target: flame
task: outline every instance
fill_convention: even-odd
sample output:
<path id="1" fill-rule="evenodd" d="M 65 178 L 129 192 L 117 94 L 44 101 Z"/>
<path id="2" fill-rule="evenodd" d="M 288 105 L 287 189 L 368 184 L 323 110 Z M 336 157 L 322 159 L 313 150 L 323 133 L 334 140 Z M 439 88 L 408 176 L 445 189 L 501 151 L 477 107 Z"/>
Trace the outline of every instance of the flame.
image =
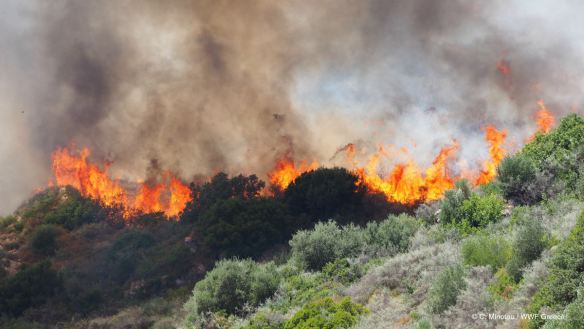
<path id="1" fill-rule="evenodd" d="M 489 145 L 489 151 L 490 159 L 483 161 L 483 168 L 480 172 L 478 177 L 475 182 L 476 185 L 486 184 L 493 180 L 496 175 L 496 168 L 503 159 L 507 151 L 503 147 L 507 133 L 503 130 L 497 130 L 495 126 L 490 125 L 485 127 L 485 138 Z"/>
<path id="2" fill-rule="evenodd" d="M 546 134 L 551 130 L 555 123 L 555 118 L 553 114 L 547 108 L 543 100 L 540 100 L 537 102 L 539 109 L 536 114 L 536 121 L 538 128 L 538 132 Z"/>
<path id="3" fill-rule="evenodd" d="M 385 178 L 381 177 L 378 172 L 378 168 L 382 155 L 388 155 L 383 148 L 371 157 L 365 168 L 357 168 L 355 171 L 359 179 L 358 184 L 365 184 L 370 190 L 383 193 L 386 197 L 388 201 L 411 205 L 421 201 L 426 201 L 439 199 L 447 189 L 451 189 L 454 185 L 454 180 L 448 175 L 448 160 L 454 156 L 458 150 L 459 145 L 455 143 L 441 149 L 429 168 L 422 175 L 422 172 L 414 161 L 410 160 L 406 163 L 400 163 L 396 164 Z"/>
<path id="4" fill-rule="evenodd" d="M 162 174 L 163 182 L 152 185 L 147 183 L 140 183 L 137 192 L 133 195 L 123 188 L 120 182 L 109 177 L 107 164 L 103 169 L 87 160 L 91 152 L 86 148 L 81 149 L 77 155 L 66 147 L 55 151 L 52 156 L 52 164 L 55 181 L 57 186 L 71 186 L 79 190 L 82 195 L 99 201 L 103 205 L 107 207 L 120 207 L 123 211 L 124 219 L 136 214 L 162 212 L 169 218 L 178 217 L 192 198 L 190 188 L 184 184 L 170 172 Z"/>
<path id="5" fill-rule="evenodd" d="M 295 179 L 303 173 L 314 170 L 319 166 L 317 162 L 313 161 L 312 163 L 308 164 L 304 161 L 299 164 L 298 168 L 296 167 L 294 162 L 289 156 L 285 156 L 285 157 L 277 161 L 275 168 L 272 172 L 268 174 L 269 182 L 274 186 L 278 187 L 283 190 L 287 188 Z"/>

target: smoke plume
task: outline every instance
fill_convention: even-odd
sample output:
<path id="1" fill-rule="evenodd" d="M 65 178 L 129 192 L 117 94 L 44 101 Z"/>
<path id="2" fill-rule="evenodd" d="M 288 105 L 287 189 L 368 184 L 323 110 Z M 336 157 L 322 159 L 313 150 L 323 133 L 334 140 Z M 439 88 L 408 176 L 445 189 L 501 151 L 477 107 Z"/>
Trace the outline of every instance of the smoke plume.
<path id="1" fill-rule="evenodd" d="M 0 25 L 0 154 L 0 212 L 10 212 L 36 187 L 45 186 L 50 174 L 50 154 L 56 147 L 74 144 L 91 148 L 93 157 L 113 161 L 112 173 L 123 179 L 147 179 L 153 163 L 160 168 L 171 168 L 186 180 L 220 171 L 265 175 L 282 156 L 334 165 L 336 150 L 348 143 L 358 143 L 373 148 L 379 143 L 416 147 L 414 157 L 427 164 L 439 148 L 455 139 L 461 141 L 461 157 L 473 162 L 486 154 L 481 128 L 488 122 L 509 130 L 510 137 L 520 144 L 533 129 L 533 116 L 540 98 L 558 115 L 579 108 L 583 100 L 578 89 L 582 82 L 583 48 L 579 42 L 584 25 L 577 15 L 584 8 L 576 2 L 560 6 L 554 2 L 504 1 L 421 0 L 229 1 L 225 0 L 119 1 L 3 1 Z M 508 66 L 508 71 L 497 69 L 497 64 Z"/>

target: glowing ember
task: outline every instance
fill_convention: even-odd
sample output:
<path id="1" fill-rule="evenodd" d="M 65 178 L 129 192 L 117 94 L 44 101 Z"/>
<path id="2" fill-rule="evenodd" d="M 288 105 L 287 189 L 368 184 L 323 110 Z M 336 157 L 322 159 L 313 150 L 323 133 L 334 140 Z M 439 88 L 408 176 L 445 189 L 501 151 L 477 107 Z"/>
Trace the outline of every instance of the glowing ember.
<path id="1" fill-rule="evenodd" d="M 505 141 L 507 132 L 503 130 L 499 131 L 495 127 L 490 125 L 485 128 L 485 138 L 489 145 L 489 151 L 490 159 L 483 162 L 483 168 L 475 182 L 476 185 L 486 184 L 493 180 L 496 175 L 496 168 L 503 159 L 507 151 L 502 147 Z"/>
<path id="2" fill-rule="evenodd" d="M 287 188 L 295 179 L 303 173 L 313 170 L 319 167 L 317 162 L 313 162 L 309 164 L 305 162 L 301 162 L 297 169 L 295 165 L 293 160 L 288 157 L 284 157 L 278 161 L 273 171 L 267 175 L 271 184 L 278 187 L 283 190 Z"/>
<path id="3" fill-rule="evenodd" d="M 110 178 L 108 174 L 108 169 L 106 165 L 103 170 L 98 166 L 87 161 L 90 154 L 89 149 L 83 148 L 77 156 L 67 148 L 55 150 L 52 157 L 52 166 L 57 186 L 71 186 L 77 189 L 84 196 L 97 200 L 106 207 L 120 207 L 123 211 L 124 217 L 128 218 L 133 215 L 143 213 L 163 212 L 168 218 L 179 216 L 191 199 L 190 189 L 172 174 L 168 172 L 163 175 L 163 182 L 152 185 L 145 183 L 140 184 L 137 192 L 133 197 L 123 188 L 119 182 Z"/>
<path id="4" fill-rule="evenodd" d="M 395 165 L 388 175 L 383 179 L 378 172 L 378 167 L 381 157 L 384 153 L 383 148 L 371 157 L 366 168 L 357 168 L 355 171 L 359 178 L 359 184 L 365 184 L 370 190 L 383 193 L 389 201 L 412 205 L 420 201 L 436 200 L 441 197 L 446 190 L 451 189 L 454 185 L 454 180 L 448 175 L 448 160 L 454 156 L 458 149 L 458 144 L 454 144 L 443 148 L 433 162 L 431 167 L 427 169 L 424 176 L 417 165 L 411 160 L 406 163 L 402 163 Z"/>

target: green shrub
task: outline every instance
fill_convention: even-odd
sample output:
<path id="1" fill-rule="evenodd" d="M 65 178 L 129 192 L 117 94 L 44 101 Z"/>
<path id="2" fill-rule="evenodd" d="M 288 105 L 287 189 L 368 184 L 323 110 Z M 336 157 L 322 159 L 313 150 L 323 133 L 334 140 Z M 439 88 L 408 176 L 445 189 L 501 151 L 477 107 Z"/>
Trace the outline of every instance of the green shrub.
<path id="1" fill-rule="evenodd" d="M 462 233 L 468 234 L 476 231 L 476 230 L 484 227 L 490 223 L 498 221 L 503 216 L 502 212 L 504 208 L 504 202 L 497 195 L 493 194 L 482 196 L 475 194 L 470 194 L 463 189 L 460 188 L 447 191 L 442 202 L 440 216 L 442 224 L 455 227 Z"/>
<path id="2" fill-rule="evenodd" d="M 280 282 L 280 277 L 273 263 L 264 264 L 260 265 L 250 260 L 222 260 L 216 264 L 215 268 L 206 274 L 205 278 L 196 284 L 191 298 L 186 306 L 188 314 L 187 321 L 193 323 L 203 314 L 210 312 L 225 312 L 229 314 L 243 314 L 245 305 L 255 307 L 274 294 Z"/>
<path id="3" fill-rule="evenodd" d="M 457 265 L 449 267 L 440 273 L 428 291 L 427 301 L 430 312 L 437 314 L 443 312 L 451 306 L 456 304 L 456 300 L 460 291 L 466 288 L 466 284 L 464 278 L 465 275 L 462 266 Z"/>
<path id="4" fill-rule="evenodd" d="M 43 222 L 49 224 L 61 225 L 69 230 L 72 230 L 84 224 L 104 221 L 106 217 L 106 212 L 97 202 L 91 199 L 83 197 L 80 192 L 71 188 L 66 189 L 67 197 L 64 202 L 58 204 L 58 206 L 45 213 Z"/>
<path id="5" fill-rule="evenodd" d="M 495 271 L 505 265 L 511 256 L 511 247 L 505 238 L 488 235 L 478 235 L 465 240 L 462 245 L 462 256 L 466 265 L 477 266 L 490 266 Z"/>
<path id="6" fill-rule="evenodd" d="M 348 257 L 354 257 L 361 253 L 363 242 L 363 236 L 362 231 L 353 226 L 349 226 L 341 228 L 335 223 L 331 221 L 324 223 L 318 223 L 313 230 L 307 231 L 305 230 L 297 232 L 290 241 L 292 258 L 299 262 L 304 268 L 317 271 L 322 269 L 324 265 L 337 259 Z"/>
<path id="7" fill-rule="evenodd" d="M 519 155 L 505 158 L 498 167 L 498 181 L 503 192 L 504 197 L 508 200 L 520 205 L 533 204 L 541 200 L 541 191 L 537 191 L 531 188 L 536 178 L 536 170 L 535 163 L 530 158 Z"/>
<path id="8" fill-rule="evenodd" d="M 288 213 L 285 206 L 277 200 L 264 198 L 240 199 L 235 198 L 216 203 L 207 211 L 202 214 L 196 226 L 201 233 L 206 246 L 215 252 L 218 257 L 258 257 L 269 248 L 279 243 L 283 243 L 288 240 L 296 224 Z"/>
<path id="9" fill-rule="evenodd" d="M 332 298 L 326 298 L 311 302 L 305 305 L 288 321 L 284 325 L 284 329 L 314 329 L 318 328 L 327 329 L 337 329 L 350 328 L 356 324 L 359 316 L 368 312 L 364 307 L 358 304 L 352 303 L 349 297 L 346 297 L 337 303 Z"/>
<path id="10" fill-rule="evenodd" d="M 443 224 L 454 224 L 462 222 L 464 220 L 462 210 L 463 202 L 470 197 L 470 193 L 466 184 L 462 183 L 458 189 L 458 187 L 454 189 L 446 191 L 442 200 L 440 207 L 440 222 Z"/>
<path id="11" fill-rule="evenodd" d="M 57 248 L 57 239 L 58 231 L 55 225 L 45 224 L 36 227 L 31 236 L 30 243 L 31 249 L 36 253 L 40 255 L 45 255 L 49 256 L 54 254 Z"/>
<path id="12" fill-rule="evenodd" d="M 330 262 L 325 265 L 322 270 L 323 275 L 329 279 L 342 284 L 347 285 L 355 281 L 361 277 L 364 273 L 363 269 L 357 264 L 352 263 L 345 258 L 341 259 L 338 259 L 333 262 Z"/>
<path id="13" fill-rule="evenodd" d="M 433 329 L 433 327 L 431 324 L 428 320 L 427 320 L 424 319 L 417 322 L 416 323 L 414 327 L 414 329 Z"/>
<path id="14" fill-rule="evenodd" d="M 151 248 L 155 243 L 154 236 L 150 233 L 140 230 L 132 229 L 120 234 L 108 252 L 109 264 L 110 269 L 108 273 L 115 282 L 122 283 L 129 279 L 134 273 L 139 262 L 144 259 L 145 250 Z"/>
<path id="15" fill-rule="evenodd" d="M 51 269 L 51 264 L 48 262 L 43 262 L 20 271 L 13 276 L 6 279 L 0 283 L 0 315 L 8 315 L 17 317 L 30 307 L 38 306 L 43 304 L 51 297 L 59 293 L 62 289 L 62 281 L 60 276 L 55 271 Z"/>
<path id="16" fill-rule="evenodd" d="M 543 251 L 547 247 L 548 235 L 547 233 L 539 221 L 535 219 L 528 219 L 520 224 L 515 236 L 512 247 L 512 255 L 510 260 L 506 267 L 506 269 L 510 276 L 517 282 L 521 279 L 525 267 L 531 264 L 531 262 L 539 257 Z"/>
<path id="17" fill-rule="evenodd" d="M 555 176 L 564 182 L 568 190 L 574 190 L 579 181 L 582 177 L 583 171 L 582 165 L 584 158 L 584 117 L 577 114 L 571 114 L 562 119 L 558 127 L 548 134 L 540 134 L 530 143 L 523 148 L 520 154 L 530 158 L 534 161 L 537 168 L 542 169 L 548 169 L 553 171 Z"/>
<path id="18" fill-rule="evenodd" d="M 335 218 L 339 220 L 348 219 L 357 213 L 361 212 L 363 204 L 363 199 L 365 195 L 365 189 L 363 185 L 357 183 L 359 178 L 344 168 L 320 168 L 313 171 L 307 172 L 298 177 L 295 181 L 290 184 L 284 192 L 284 199 L 294 215 L 304 215 L 309 217 L 311 221 L 324 220 Z"/>
<path id="19" fill-rule="evenodd" d="M 578 219 L 577 223 L 571 232 L 569 237 L 558 245 L 557 249 L 549 265 L 549 274 L 542 287 L 537 293 L 530 308 L 534 312 L 538 312 L 541 308 L 545 306 L 549 307 L 553 310 L 558 311 L 576 299 L 578 290 L 584 281 L 584 212 L 582 212 Z M 544 321 L 535 321 L 534 327 L 539 327 Z"/>
<path id="20" fill-rule="evenodd" d="M 514 280 L 507 272 L 505 268 L 502 268 L 494 274 L 494 281 L 489 285 L 487 289 L 494 298 L 499 299 L 510 300 L 512 296 L 513 291 L 518 287 Z"/>
<path id="21" fill-rule="evenodd" d="M 398 252 L 404 252 L 408 249 L 410 237 L 412 237 L 420 225 L 415 218 L 407 215 L 401 215 L 399 216 L 391 216 L 387 219 L 379 223 L 375 222 L 369 223 L 364 230 L 365 246 L 365 252 L 371 255 L 392 255 Z"/>
<path id="22" fill-rule="evenodd" d="M 545 329 L 579 329 L 584 328 L 584 289 L 581 288 L 578 292 L 578 298 L 573 302 L 566 307 L 562 313 L 562 319 L 556 319 L 548 320 L 543 327 Z"/>
<path id="23" fill-rule="evenodd" d="M 17 223 L 17 218 L 14 216 L 7 216 L 3 217 L 0 217 L 0 231 L 8 231 L 10 227 Z"/>

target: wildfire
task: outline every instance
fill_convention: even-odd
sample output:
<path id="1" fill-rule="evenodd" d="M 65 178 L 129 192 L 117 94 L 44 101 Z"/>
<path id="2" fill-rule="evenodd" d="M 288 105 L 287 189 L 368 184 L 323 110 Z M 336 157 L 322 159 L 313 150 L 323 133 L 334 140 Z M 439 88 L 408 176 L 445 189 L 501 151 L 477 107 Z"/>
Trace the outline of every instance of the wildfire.
<path id="1" fill-rule="evenodd" d="M 91 152 L 85 147 L 76 155 L 66 147 L 55 151 L 52 157 L 53 172 L 57 186 L 71 186 L 79 190 L 82 195 L 97 200 L 106 207 L 121 207 L 126 218 L 138 213 L 147 213 L 162 212 L 169 218 L 176 217 L 181 214 L 187 204 L 191 199 L 191 193 L 189 187 L 184 184 L 170 172 L 163 173 L 163 182 L 154 184 L 140 183 L 137 192 L 133 195 L 123 188 L 120 182 L 110 178 L 108 174 L 108 164 L 103 169 L 87 160 Z"/>
<path id="2" fill-rule="evenodd" d="M 396 164 L 385 178 L 381 177 L 378 169 L 381 157 L 386 154 L 383 148 L 382 148 L 370 158 L 366 168 L 357 168 L 355 171 L 359 178 L 359 184 L 365 184 L 370 190 L 383 193 L 389 201 L 412 205 L 419 201 L 431 200 L 435 200 L 441 197 L 446 190 L 451 189 L 454 185 L 454 180 L 448 175 L 448 160 L 455 155 L 459 147 L 456 142 L 452 145 L 444 147 L 424 174 L 413 160 L 403 163 Z"/>
<path id="3" fill-rule="evenodd" d="M 490 159 L 483 162 L 483 168 L 475 182 L 476 185 L 481 185 L 489 183 L 496 175 L 496 168 L 503 159 L 507 151 L 503 147 L 507 133 L 503 130 L 497 130 L 495 126 L 490 125 L 485 128 L 485 138 L 489 145 L 489 151 Z"/>
<path id="4" fill-rule="evenodd" d="M 553 114 L 547 108 L 543 100 L 540 100 L 537 102 L 539 109 L 536 114 L 536 121 L 538 128 L 538 133 L 548 133 L 555 124 L 555 118 Z"/>
<path id="5" fill-rule="evenodd" d="M 507 60 L 503 59 L 498 62 L 496 67 L 499 72 L 500 73 L 504 76 L 507 76 L 511 74 L 511 69 L 510 64 Z"/>
<path id="6" fill-rule="evenodd" d="M 294 162 L 290 157 L 286 156 L 278 161 L 273 171 L 267 175 L 271 184 L 278 187 L 283 190 L 287 188 L 295 179 L 303 173 L 314 170 L 319 166 L 317 162 L 313 162 L 309 164 L 305 162 L 301 162 L 297 168 Z"/>

